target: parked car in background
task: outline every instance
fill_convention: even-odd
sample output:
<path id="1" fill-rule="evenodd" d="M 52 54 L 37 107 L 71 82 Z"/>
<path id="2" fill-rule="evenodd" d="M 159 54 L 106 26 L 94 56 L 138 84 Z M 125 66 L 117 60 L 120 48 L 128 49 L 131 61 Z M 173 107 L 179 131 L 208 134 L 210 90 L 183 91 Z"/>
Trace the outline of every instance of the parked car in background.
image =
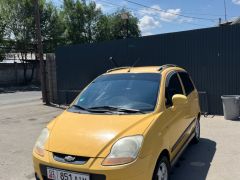
<path id="1" fill-rule="evenodd" d="M 98 77 L 85 88 L 67 110 L 55 119 L 50 122 L 42 132 L 33 150 L 33 159 L 36 179 L 47 180 L 51 179 L 56 180 L 149 180 L 168 180 L 170 170 L 188 144 L 193 140 L 196 144 L 200 139 L 200 113 L 198 93 L 188 73 L 182 68 L 172 65 L 164 65 L 159 67 L 125 67 L 113 69 Z"/>

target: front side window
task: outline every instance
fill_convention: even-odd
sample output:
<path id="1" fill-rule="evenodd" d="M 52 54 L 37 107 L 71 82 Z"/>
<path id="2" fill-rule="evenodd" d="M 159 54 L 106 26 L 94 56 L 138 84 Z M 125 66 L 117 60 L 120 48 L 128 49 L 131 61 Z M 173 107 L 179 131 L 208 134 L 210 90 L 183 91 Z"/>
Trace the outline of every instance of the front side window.
<path id="1" fill-rule="evenodd" d="M 180 77 L 182 81 L 187 97 L 193 90 L 194 92 L 194 86 L 189 76 L 186 72 L 179 72 Z"/>
<path id="2" fill-rule="evenodd" d="M 183 94 L 183 92 L 181 84 L 178 77 L 177 73 L 173 72 L 174 73 L 169 74 L 167 78 L 166 84 L 165 95 L 166 103 L 166 107 L 169 107 L 173 105 L 172 101 L 172 97 L 176 94 Z"/>
<path id="3" fill-rule="evenodd" d="M 102 109 L 112 107 L 117 108 L 144 111 L 154 111 L 158 96 L 159 87 L 161 79 L 161 74 L 155 73 L 128 73 L 126 74 L 111 74 L 103 75 L 99 77 L 90 84 L 79 96 L 76 100 L 73 106 L 78 107 L 85 109 L 91 110 Z"/>

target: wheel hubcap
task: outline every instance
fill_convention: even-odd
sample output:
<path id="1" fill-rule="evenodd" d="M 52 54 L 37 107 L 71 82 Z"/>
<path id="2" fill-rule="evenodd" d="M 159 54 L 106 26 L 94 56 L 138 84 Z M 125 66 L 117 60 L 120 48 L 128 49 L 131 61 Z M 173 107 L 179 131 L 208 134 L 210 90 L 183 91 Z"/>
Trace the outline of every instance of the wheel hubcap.
<path id="1" fill-rule="evenodd" d="M 195 130 L 196 138 L 199 139 L 200 137 L 200 124 L 198 120 L 197 121 Z"/>
<path id="2" fill-rule="evenodd" d="M 168 180 L 168 172 L 167 165 L 163 162 L 162 162 L 159 167 L 157 175 L 158 176 L 158 180 Z"/>

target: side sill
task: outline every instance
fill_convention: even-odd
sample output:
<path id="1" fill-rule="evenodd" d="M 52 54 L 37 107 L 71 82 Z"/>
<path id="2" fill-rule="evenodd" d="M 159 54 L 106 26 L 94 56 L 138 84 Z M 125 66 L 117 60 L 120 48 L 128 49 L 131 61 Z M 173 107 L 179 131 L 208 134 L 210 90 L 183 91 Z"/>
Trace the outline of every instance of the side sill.
<path id="1" fill-rule="evenodd" d="M 190 142 L 191 142 L 195 135 L 195 132 L 191 133 L 191 134 L 188 139 L 184 145 L 181 149 L 173 159 L 170 164 L 171 164 L 171 167 L 173 167 L 181 156 L 185 150 L 188 146 Z"/>

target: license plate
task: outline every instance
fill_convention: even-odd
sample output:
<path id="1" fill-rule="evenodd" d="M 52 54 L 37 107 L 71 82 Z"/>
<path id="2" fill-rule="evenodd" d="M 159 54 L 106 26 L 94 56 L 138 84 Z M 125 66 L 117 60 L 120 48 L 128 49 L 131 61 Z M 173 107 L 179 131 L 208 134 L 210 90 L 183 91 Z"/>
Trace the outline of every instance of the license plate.
<path id="1" fill-rule="evenodd" d="M 48 179 L 55 180 L 90 180 L 90 178 L 88 174 L 84 174 L 72 172 L 58 169 L 48 168 L 47 169 L 47 175 Z"/>

